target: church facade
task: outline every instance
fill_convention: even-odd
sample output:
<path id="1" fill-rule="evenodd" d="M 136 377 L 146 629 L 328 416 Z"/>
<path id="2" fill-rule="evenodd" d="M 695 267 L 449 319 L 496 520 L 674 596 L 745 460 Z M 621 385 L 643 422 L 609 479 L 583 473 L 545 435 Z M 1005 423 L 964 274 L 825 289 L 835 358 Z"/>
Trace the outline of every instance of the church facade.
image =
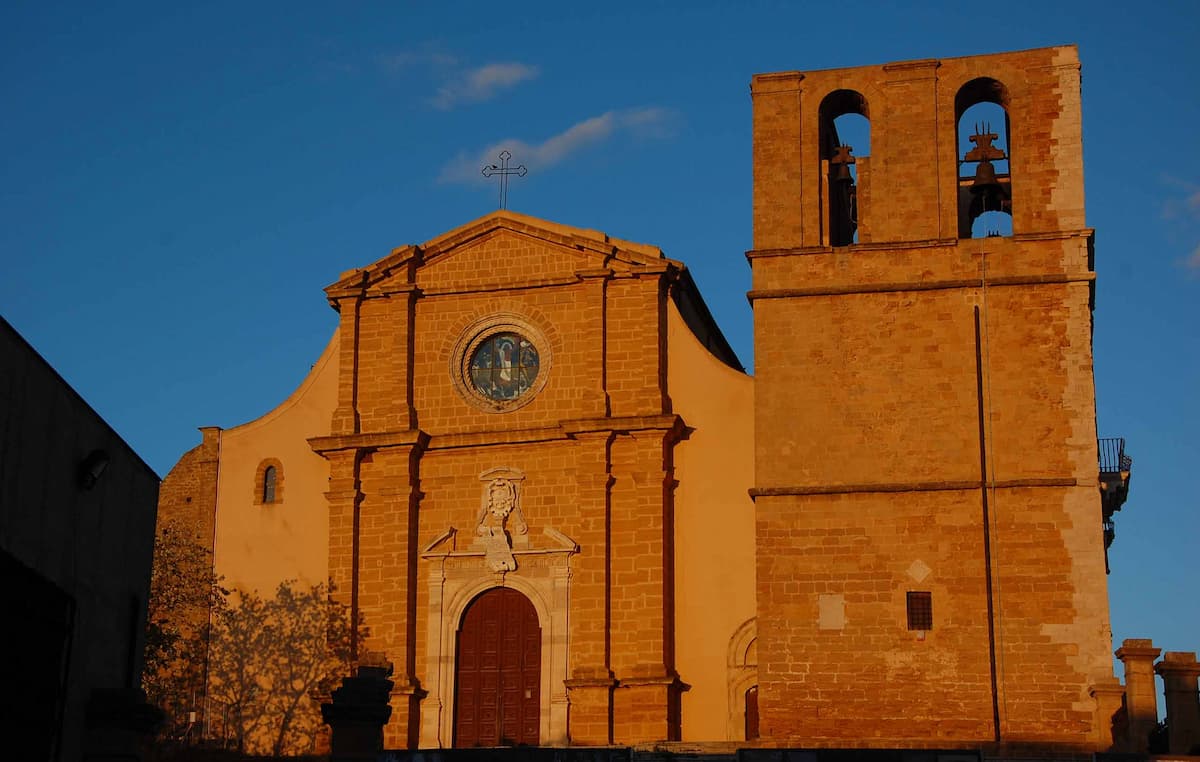
<path id="1" fill-rule="evenodd" d="M 229 430 L 210 428 L 164 481 L 159 514 L 194 513 L 210 530 L 215 569 L 233 586 L 268 591 L 283 579 L 331 583 L 364 633 L 355 652 L 394 667 L 387 746 L 610 745 L 682 740 L 819 746 L 1108 748 L 1112 708 L 1095 697 L 1112 675 L 1092 365 L 1093 247 L 1084 219 L 1078 57 L 1074 47 L 756 77 L 752 80 L 754 181 L 752 280 L 756 375 L 747 375 L 711 317 L 684 264 L 651 247 L 502 210 L 344 275 L 324 291 L 340 326 L 301 388 L 264 417 Z M 843 145 L 835 123 L 848 113 L 870 121 L 870 150 Z M 1003 126 L 963 127 L 964 113 L 981 102 L 1003 109 Z M 975 224 L 997 213 L 1011 220 L 1012 233 L 972 238 Z"/>

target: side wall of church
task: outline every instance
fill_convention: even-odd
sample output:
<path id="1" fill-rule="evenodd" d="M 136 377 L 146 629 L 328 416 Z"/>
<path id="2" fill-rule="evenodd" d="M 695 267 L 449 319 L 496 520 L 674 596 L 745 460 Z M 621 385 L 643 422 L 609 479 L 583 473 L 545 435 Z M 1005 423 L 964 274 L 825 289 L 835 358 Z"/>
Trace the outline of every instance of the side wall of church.
<path id="1" fill-rule="evenodd" d="M 207 554 L 202 560 L 206 568 L 194 570 L 195 573 L 212 572 L 217 496 L 217 477 L 219 468 L 221 429 L 217 427 L 202 427 L 202 442 L 184 454 L 162 480 L 158 496 L 156 533 L 162 542 L 166 532 L 183 533 L 182 541 L 203 547 Z M 207 605 L 175 606 L 165 614 L 173 624 L 187 631 L 197 632 L 208 623 L 210 613 Z M 182 695 L 204 696 L 203 669 L 180 670 L 177 665 L 171 665 L 179 681 L 187 681 L 186 686 L 178 692 Z M 185 574 L 194 571 L 188 569 L 180 571 Z"/>
<path id="2" fill-rule="evenodd" d="M 159 529 L 170 526 L 184 526 L 194 533 L 195 541 L 212 553 L 217 492 L 217 479 L 221 430 L 217 427 L 203 427 L 202 431 L 202 442 L 184 454 L 163 480 L 160 486 L 157 513 Z"/>
<path id="3" fill-rule="evenodd" d="M 220 464 L 214 491 L 216 495 L 214 565 L 225 586 L 271 595 L 282 581 L 293 580 L 304 587 L 327 582 L 327 508 L 324 494 L 328 487 L 328 463 L 311 449 L 306 439 L 325 434 L 336 402 L 338 339 L 335 335 L 298 389 L 276 408 L 254 421 L 220 432 Z M 269 466 L 275 468 L 275 486 L 270 500 L 264 500 L 264 471 Z"/>
<path id="4" fill-rule="evenodd" d="M 1112 672 L 1097 476 L 1091 345 L 1091 231 L 1084 229 L 1077 55 L 1071 47 L 755 78 L 755 247 L 751 253 L 756 351 L 756 483 L 760 698 L 763 735 L 796 744 L 878 746 L 1039 743 L 1086 749 L 1092 743 L 1094 706 L 1087 688 Z M 1014 235 L 959 241 L 955 96 L 964 85 L 984 76 L 1007 87 Z M 830 248 L 821 203 L 825 167 L 818 137 L 819 104 L 838 89 L 861 95 L 871 122 L 870 191 L 859 199 L 860 243 Z M 909 592 L 932 594 L 932 629 L 910 629 L 906 613 Z"/>
<path id="5" fill-rule="evenodd" d="M 682 740 L 687 741 L 743 740 L 745 733 L 745 691 L 755 683 L 744 661 L 745 648 L 730 664 L 731 642 L 738 631 L 755 617 L 754 506 L 747 489 L 753 483 L 754 457 L 753 378 L 718 361 L 697 340 L 672 304 L 668 311 L 668 386 L 673 407 L 683 417 L 689 432 L 675 450 L 676 491 L 675 496 L 675 595 L 677 662 L 680 679 L 690 687 L 682 696 Z"/>

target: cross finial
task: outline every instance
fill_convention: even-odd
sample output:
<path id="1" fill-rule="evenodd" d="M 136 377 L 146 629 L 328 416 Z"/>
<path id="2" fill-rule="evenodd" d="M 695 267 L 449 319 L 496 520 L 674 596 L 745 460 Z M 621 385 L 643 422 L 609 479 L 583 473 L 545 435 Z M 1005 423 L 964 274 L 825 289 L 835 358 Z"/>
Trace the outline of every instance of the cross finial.
<path id="1" fill-rule="evenodd" d="M 483 167 L 482 174 L 486 177 L 499 176 L 500 192 L 500 209 L 506 208 L 508 181 L 508 175 L 515 175 L 522 177 L 528 173 L 525 165 L 510 168 L 508 164 L 512 154 L 507 150 L 502 150 L 499 155 L 500 164 L 488 164 Z"/>

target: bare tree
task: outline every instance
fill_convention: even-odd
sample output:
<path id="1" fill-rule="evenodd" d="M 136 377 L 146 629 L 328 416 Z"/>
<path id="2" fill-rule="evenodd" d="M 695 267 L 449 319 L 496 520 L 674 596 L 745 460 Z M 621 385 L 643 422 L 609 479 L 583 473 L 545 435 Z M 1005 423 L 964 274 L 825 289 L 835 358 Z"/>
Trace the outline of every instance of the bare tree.
<path id="1" fill-rule="evenodd" d="M 331 600 L 326 584 L 303 587 L 294 581 L 283 581 L 270 599 L 253 592 L 236 591 L 229 602 L 215 611 L 209 674 L 210 695 L 230 708 L 238 747 L 246 751 L 278 755 L 310 752 L 321 726 L 318 697 L 337 678 L 350 672 L 350 637 L 343 605 Z"/>
<path id="2" fill-rule="evenodd" d="M 223 603 L 226 594 L 213 572 L 211 554 L 201 542 L 199 524 L 183 519 L 170 519 L 160 525 L 156 536 L 148 611 L 143 687 L 150 701 L 164 710 L 166 717 L 161 733 L 167 738 L 178 739 L 188 732 L 200 709 L 203 695 L 210 608 Z"/>

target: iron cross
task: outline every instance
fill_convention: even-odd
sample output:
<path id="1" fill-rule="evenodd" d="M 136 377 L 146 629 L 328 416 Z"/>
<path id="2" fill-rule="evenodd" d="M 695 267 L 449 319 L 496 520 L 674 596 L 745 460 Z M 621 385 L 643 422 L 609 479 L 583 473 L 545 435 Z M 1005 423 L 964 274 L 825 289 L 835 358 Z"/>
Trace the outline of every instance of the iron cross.
<path id="1" fill-rule="evenodd" d="M 482 172 L 485 177 L 499 176 L 500 188 L 500 209 L 506 208 L 508 181 L 508 175 L 516 175 L 521 178 L 527 174 L 527 169 L 523 164 L 510 168 L 508 164 L 512 154 L 507 150 L 502 150 L 499 155 L 501 161 L 499 165 L 495 164 L 490 164 L 483 167 Z"/>

